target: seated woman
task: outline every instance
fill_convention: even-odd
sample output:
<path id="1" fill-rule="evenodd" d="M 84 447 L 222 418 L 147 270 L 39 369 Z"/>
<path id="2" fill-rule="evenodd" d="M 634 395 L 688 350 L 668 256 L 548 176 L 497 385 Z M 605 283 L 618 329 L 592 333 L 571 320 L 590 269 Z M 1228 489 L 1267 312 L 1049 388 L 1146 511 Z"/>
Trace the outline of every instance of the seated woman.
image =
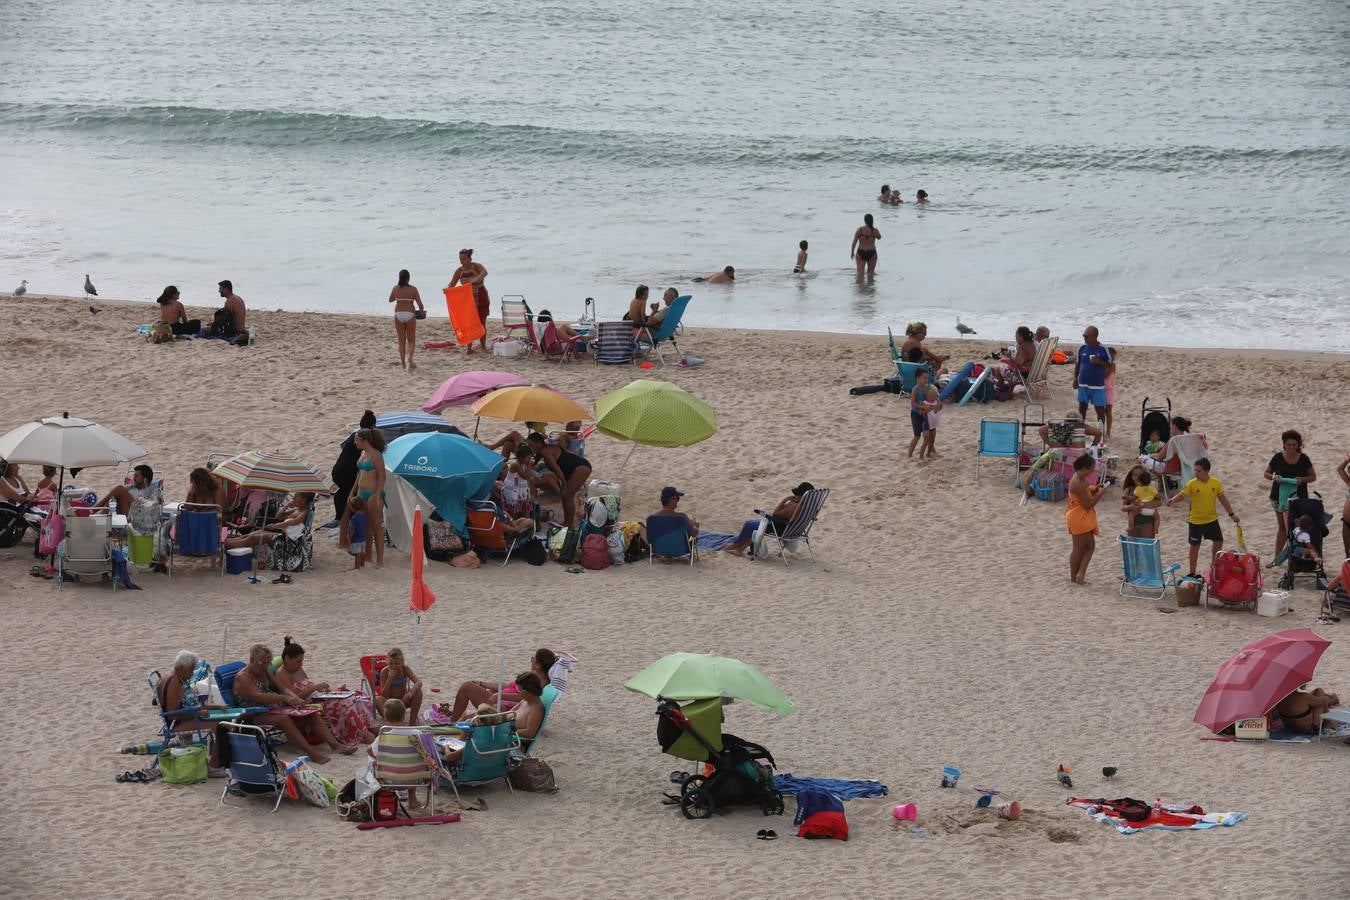
<path id="1" fill-rule="evenodd" d="M 36 502 L 36 497 L 19 473 L 19 468 L 18 464 L 7 462 L 0 460 L 0 499 L 14 505 L 19 506 Z"/>
<path id="2" fill-rule="evenodd" d="M 306 493 L 296 493 L 289 502 L 278 510 L 278 520 L 261 527 L 228 538 L 225 543 L 226 549 L 232 549 L 248 547 L 254 548 L 269 544 L 292 529 L 302 529 L 308 518 L 314 494 Z"/>
<path id="3" fill-rule="evenodd" d="M 1155 473 L 1179 473 L 1182 469 L 1183 462 L 1189 466 L 1194 460 L 1205 456 L 1209 448 L 1207 440 L 1202 433 L 1191 434 L 1192 421 L 1180 416 L 1174 416 L 1171 421 L 1171 435 L 1165 445 L 1153 454 L 1144 454 L 1139 457 L 1139 462 Z"/>
<path id="4" fill-rule="evenodd" d="M 472 680 L 461 684 L 457 691 L 451 714 L 452 721 L 460 721 L 468 707 L 488 703 L 500 708 L 505 708 L 516 699 L 511 686 L 506 686 L 498 695 L 498 681 Z M 549 671 L 557 661 L 556 654 L 547 649 L 538 649 L 531 659 L 530 671 L 540 682 L 540 691 L 550 684 Z"/>
<path id="5" fill-rule="evenodd" d="M 532 672 L 524 672 L 515 677 L 514 685 L 518 699 L 511 711 L 514 719 L 516 735 L 528 744 L 537 736 L 545 715 L 545 709 L 541 696 L 544 686 L 538 676 Z M 462 758 L 463 750 L 459 749 L 443 754 L 442 758 L 445 763 L 453 763 Z"/>
<path id="6" fill-rule="evenodd" d="M 928 363 L 936 374 L 940 373 L 949 356 L 941 355 L 932 352 L 923 346 L 923 342 L 926 338 L 928 333 L 926 324 L 922 322 L 913 322 L 906 326 L 906 337 L 899 351 L 903 361 L 915 363 Z"/>
<path id="7" fill-rule="evenodd" d="M 347 697 L 317 701 L 312 700 L 314 694 L 331 691 L 328 683 L 312 681 L 303 668 L 306 651 L 286 634 L 280 664 L 273 673 L 273 680 L 280 689 L 294 694 L 306 702 L 323 702 L 321 714 L 333 735 L 344 745 L 373 741 L 375 720 L 370 698 L 358 691 Z"/>
<path id="8" fill-rule="evenodd" d="M 516 451 L 526 440 L 526 435 L 515 429 L 509 431 L 494 443 L 488 444 L 481 442 L 490 449 L 499 451 L 505 457 L 509 459 L 514 455 Z M 529 433 L 543 433 L 547 427 L 547 423 L 526 421 L 525 424 Z"/>
<path id="9" fill-rule="evenodd" d="M 317 710 L 305 705 L 304 700 L 292 692 L 278 689 L 268 669 L 273 655 L 265 645 L 257 644 L 250 648 L 248 665 L 237 673 L 234 683 L 234 693 L 240 705 L 267 707 L 269 712 L 258 714 L 253 718 L 258 725 L 277 727 L 286 735 L 288 741 L 319 764 L 327 763 L 331 757 L 315 748 L 313 742 L 322 743 L 341 753 L 349 754 L 355 751 L 355 745 L 343 745 L 335 738 Z"/>
<path id="10" fill-rule="evenodd" d="M 180 293 L 177 287 L 173 285 L 168 285 L 156 301 L 160 306 L 160 322 L 168 325 L 172 334 L 176 336 L 183 335 L 196 335 L 202 330 L 200 320 L 188 318 L 184 307 L 180 300 Z"/>
<path id="11" fill-rule="evenodd" d="M 392 648 L 388 654 L 388 662 L 379 679 L 376 701 L 381 704 L 388 699 L 398 699 L 403 703 L 409 713 L 408 724 L 416 725 L 423 697 L 422 683 L 418 677 L 406 664 L 403 652 L 400 648 Z"/>
<path id="12" fill-rule="evenodd" d="M 1325 693 L 1320 687 L 1309 692 L 1300 690 L 1290 694 L 1276 706 L 1275 711 L 1283 721 L 1284 729 L 1299 734 L 1316 734 L 1321 716 L 1328 710 L 1340 704 L 1338 695 Z"/>
<path id="13" fill-rule="evenodd" d="M 555 320 L 548 309 L 541 309 L 535 317 L 535 322 L 544 325 L 552 322 L 557 333 L 565 340 L 577 338 L 585 338 L 572 325 Z M 543 329 L 538 329 L 541 339 Z"/>
<path id="14" fill-rule="evenodd" d="M 777 531 L 781 532 L 792 518 L 806 493 L 814 489 L 814 485 L 804 481 L 792 490 L 791 494 L 780 501 L 767 517 Z M 757 518 L 745 522 L 735 539 L 723 549 L 729 552 L 742 557 L 763 520 Z"/>
<path id="15" fill-rule="evenodd" d="M 218 479 L 205 467 L 196 467 L 189 474 L 189 490 L 186 497 L 185 502 L 190 504 L 213 505 L 221 508 L 223 515 L 225 498 L 225 489 L 223 483 Z"/>
<path id="16" fill-rule="evenodd" d="M 35 498 L 38 503 L 47 503 L 54 498 L 59 484 L 57 466 L 43 465 L 42 470 L 42 477 L 38 482 L 35 488 Z"/>
<path id="17" fill-rule="evenodd" d="M 198 664 L 198 656 L 190 651 L 183 650 L 178 653 L 175 659 L 171 676 L 160 680 L 156 688 L 156 696 L 161 712 L 183 712 L 167 718 L 173 718 L 172 732 L 190 732 L 207 729 L 214 735 L 214 727 L 203 723 L 201 717 L 206 708 L 201 702 L 191 682 L 191 677 Z M 219 768 L 218 747 L 214 739 L 209 742 L 208 766 Z"/>
<path id="18" fill-rule="evenodd" d="M 513 519 L 532 515 L 538 492 L 535 482 L 535 471 L 534 467 L 535 453 L 528 445 L 522 445 L 517 447 L 514 453 L 514 460 L 503 469 L 503 477 L 499 484 L 500 504 L 502 510 Z"/>
<path id="19" fill-rule="evenodd" d="M 1014 369 L 1025 377 L 1030 371 L 1036 355 L 1037 347 L 1030 329 L 1026 326 L 1019 326 L 1015 333 L 1015 352 L 1013 356 L 1004 358 L 1001 363 L 1008 367 Z"/>
<path id="20" fill-rule="evenodd" d="M 1063 421 L 1048 423 L 1037 429 L 1045 445 L 1049 447 L 1082 447 L 1101 442 L 1103 438 L 1103 432 L 1100 428 L 1087 424 L 1076 410 L 1071 410 L 1065 413 Z"/>

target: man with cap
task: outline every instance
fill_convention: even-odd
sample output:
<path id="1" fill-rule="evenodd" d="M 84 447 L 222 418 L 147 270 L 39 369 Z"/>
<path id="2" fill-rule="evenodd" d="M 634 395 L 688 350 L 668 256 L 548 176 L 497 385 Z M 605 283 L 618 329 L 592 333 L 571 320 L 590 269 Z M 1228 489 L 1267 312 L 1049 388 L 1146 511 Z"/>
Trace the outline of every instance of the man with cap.
<path id="1" fill-rule="evenodd" d="M 768 516 L 768 520 L 776 532 L 781 533 L 790 521 L 805 495 L 814 488 L 813 484 L 804 481 L 792 490 L 791 494 L 780 501 Z M 758 518 L 746 521 L 739 533 L 732 542 L 723 548 L 734 555 L 743 556 L 746 548 L 750 545 L 756 532 L 764 520 Z"/>
<path id="2" fill-rule="evenodd" d="M 682 517 L 689 523 L 692 535 L 697 536 L 699 532 L 698 520 L 682 512 L 677 509 L 679 499 L 685 495 L 672 486 L 667 486 L 662 489 L 660 496 L 661 504 L 659 515 L 670 515 Z"/>

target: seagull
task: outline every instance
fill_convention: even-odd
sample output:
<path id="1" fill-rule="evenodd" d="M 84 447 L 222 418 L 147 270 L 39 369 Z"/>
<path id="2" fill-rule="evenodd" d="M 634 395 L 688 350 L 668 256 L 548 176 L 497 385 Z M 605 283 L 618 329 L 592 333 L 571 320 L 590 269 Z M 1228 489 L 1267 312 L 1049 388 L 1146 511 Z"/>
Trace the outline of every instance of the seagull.
<path id="1" fill-rule="evenodd" d="M 956 324 L 956 330 L 963 336 L 970 334 L 977 334 L 976 330 L 962 323 L 958 317 Z"/>
<path id="2" fill-rule="evenodd" d="M 20 285 L 13 291 L 13 296 L 21 296 L 27 293 L 27 281 L 23 280 Z"/>
<path id="3" fill-rule="evenodd" d="M 86 276 L 83 289 L 87 296 L 97 296 L 98 293 L 91 281 L 90 277 L 87 273 Z"/>
<path id="4" fill-rule="evenodd" d="M 95 315 L 101 312 L 101 309 L 91 305 L 89 308 L 90 313 Z"/>

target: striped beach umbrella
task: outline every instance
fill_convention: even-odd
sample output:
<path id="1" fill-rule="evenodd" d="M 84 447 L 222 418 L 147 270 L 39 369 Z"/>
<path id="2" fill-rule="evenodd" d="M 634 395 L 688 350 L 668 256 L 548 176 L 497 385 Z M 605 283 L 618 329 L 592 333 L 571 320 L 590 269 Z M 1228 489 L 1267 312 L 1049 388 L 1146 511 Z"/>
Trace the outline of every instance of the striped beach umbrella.
<path id="1" fill-rule="evenodd" d="M 1298 688 L 1311 680 L 1317 663 L 1330 642 L 1309 629 L 1294 629 L 1277 633 L 1247 645 L 1234 657 L 1221 666 L 1196 711 L 1194 720 L 1217 734 L 1241 719 L 1262 717 Z"/>
<path id="2" fill-rule="evenodd" d="M 333 481 L 308 461 L 278 451 L 248 450 L 220 464 L 213 470 L 213 474 L 242 487 L 286 493 L 307 493 L 330 494 L 336 490 Z"/>
<path id="3" fill-rule="evenodd" d="M 596 400 L 596 426 L 598 430 L 613 437 L 649 446 L 674 447 L 691 445 L 707 439 L 717 432 L 716 414 L 708 405 L 690 393 L 670 383 L 651 380 L 637 380 Z"/>

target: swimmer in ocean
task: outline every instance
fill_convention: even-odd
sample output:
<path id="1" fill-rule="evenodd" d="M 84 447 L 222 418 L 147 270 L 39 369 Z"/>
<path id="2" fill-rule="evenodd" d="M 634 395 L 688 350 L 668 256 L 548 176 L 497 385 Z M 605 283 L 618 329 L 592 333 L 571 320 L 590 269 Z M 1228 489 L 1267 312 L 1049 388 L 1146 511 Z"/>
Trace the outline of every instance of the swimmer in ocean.
<path id="1" fill-rule="evenodd" d="M 733 283 L 735 280 L 735 269 L 731 266 L 727 266 L 720 272 L 716 272 L 704 277 L 695 277 L 691 281 L 712 284 Z"/>
<path id="2" fill-rule="evenodd" d="M 881 203 L 889 203 L 890 195 L 890 186 L 884 183 L 881 187 L 881 192 L 877 199 Z"/>
<path id="3" fill-rule="evenodd" d="M 808 241 L 802 240 L 799 244 L 799 251 L 796 257 L 793 270 L 794 274 L 800 274 L 806 272 L 806 265 L 808 254 Z"/>
<path id="4" fill-rule="evenodd" d="M 891 193 L 889 201 L 889 205 L 899 205 L 903 204 L 903 200 L 899 191 L 894 189 Z"/>
<path id="5" fill-rule="evenodd" d="M 858 276 L 862 277 L 865 268 L 868 275 L 874 274 L 877 262 L 876 241 L 882 237 L 880 231 L 874 227 L 874 220 L 872 214 L 865 214 L 864 219 L 865 224 L 857 229 L 853 238 L 850 251 L 850 256 L 855 262 Z"/>
<path id="6" fill-rule="evenodd" d="M 929 201 L 927 192 L 920 188 L 916 193 L 915 203 L 918 205 L 928 205 Z"/>

